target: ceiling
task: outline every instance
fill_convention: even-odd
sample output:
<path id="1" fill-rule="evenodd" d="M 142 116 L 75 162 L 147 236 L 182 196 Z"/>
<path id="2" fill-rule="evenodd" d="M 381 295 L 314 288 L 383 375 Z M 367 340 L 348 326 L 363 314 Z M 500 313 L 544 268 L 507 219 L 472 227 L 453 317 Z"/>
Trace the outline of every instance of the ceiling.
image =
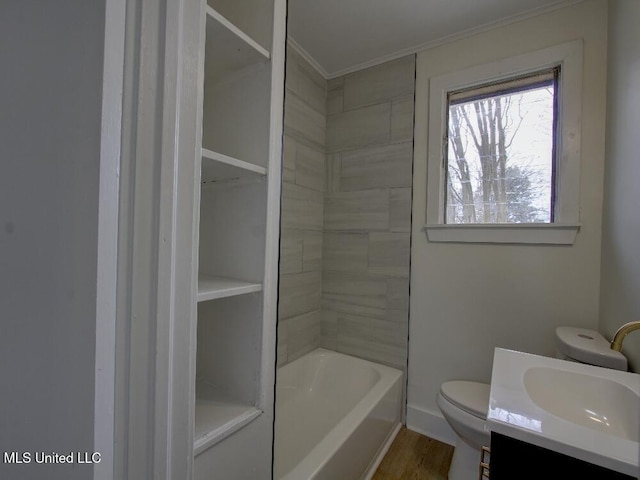
<path id="1" fill-rule="evenodd" d="M 288 23 L 288 33 L 292 43 L 305 53 L 326 77 L 331 78 L 393 58 L 418 51 L 457 38 L 498 25 L 574 3 L 580 0 L 289 0 Z"/>

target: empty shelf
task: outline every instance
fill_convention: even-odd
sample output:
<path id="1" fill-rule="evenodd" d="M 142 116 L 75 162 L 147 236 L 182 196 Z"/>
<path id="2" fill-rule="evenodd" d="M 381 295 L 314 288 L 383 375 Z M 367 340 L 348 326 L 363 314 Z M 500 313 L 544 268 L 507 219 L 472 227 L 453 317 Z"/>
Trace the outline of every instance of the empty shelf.
<path id="1" fill-rule="evenodd" d="M 226 75 L 250 65 L 260 63 L 270 59 L 270 53 L 212 8 L 207 6 L 206 42 L 205 53 L 206 57 L 205 66 L 205 82 L 216 82 Z"/>
<path id="2" fill-rule="evenodd" d="M 204 183 L 218 182 L 254 176 L 265 176 L 267 172 L 266 168 L 216 152 L 202 148 L 202 168 L 201 181 Z"/>
<path id="3" fill-rule="evenodd" d="M 197 301 L 199 302 L 261 291 L 263 286 L 258 283 L 254 283 L 238 280 L 222 277 L 217 277 L 204 274 L 199 274 L 198 279 L 198 288 Z"/>
<path id="4" fill-rule="evenodd" d="M 196 395 L 194 441 L 194 456 L 230 435 L 252 421 L 262 413 L 258 408 L 233 401 L 216 392 L 213 387 L 203 382 L 197 382 Z"/>

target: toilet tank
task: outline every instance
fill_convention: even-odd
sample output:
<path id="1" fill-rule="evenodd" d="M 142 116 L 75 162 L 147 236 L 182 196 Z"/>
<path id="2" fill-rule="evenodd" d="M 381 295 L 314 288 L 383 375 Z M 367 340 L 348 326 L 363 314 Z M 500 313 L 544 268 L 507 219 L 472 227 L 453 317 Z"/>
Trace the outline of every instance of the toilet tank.
<path id="1" fill-rule="evenodd" d="M 615 351 L 610 349 L 610 342 L 605 339 L 600 333 L 594 330 L 574 327 L 567 327 L 563 326 L 556 329 L 556 356 L 561 359 L 619 370 L 627 371 L 628 367 L 627 362 L 627 358 L 620 352 Z"/>

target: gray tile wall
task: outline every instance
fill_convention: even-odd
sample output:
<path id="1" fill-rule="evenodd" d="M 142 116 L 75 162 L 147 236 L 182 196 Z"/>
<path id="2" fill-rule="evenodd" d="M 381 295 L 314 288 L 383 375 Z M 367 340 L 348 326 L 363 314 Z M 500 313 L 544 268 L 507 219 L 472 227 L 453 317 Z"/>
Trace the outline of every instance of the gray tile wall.
<path id="1" fill-rule="evenodd" d="M 400 368 L 405 370 L 407 354 L 412 168 L 413 152 L 413 105 L 415 70 L 415 56 L 403 58 L 328 81 L 326 126 L 327 182 L 324 199 L 322 266 L 322 303 L 321 346 Z"/>
<path id="2" fill-rule="evenodd" d="M 280 280 L 278 343 L 278 366 L 283 365 L 320 346 L 405 369 L 407 354 L 412 167 L 413 147 L 413 109 L 415 57 L 410 56 L 328 81 L 324 80 L 302 57 L 289 47 L 287 60 Z"/>
<path id="3" fill-rule="evenodd" d="M 277 360 L 279 367 L 320 346 L 321 330 L 321 315 L 324 196 L 326 180 L 326 123 L 327 81 L 292 49 L 288 48 L 286 71 L 285 116 L 282 203 Z"/>

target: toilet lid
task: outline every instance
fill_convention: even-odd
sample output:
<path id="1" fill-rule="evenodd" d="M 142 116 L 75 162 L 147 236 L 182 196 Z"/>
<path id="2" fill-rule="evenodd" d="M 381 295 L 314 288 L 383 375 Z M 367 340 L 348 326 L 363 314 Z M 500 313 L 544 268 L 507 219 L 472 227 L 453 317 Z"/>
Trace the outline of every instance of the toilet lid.
<path id="1" fill-rule="evenodd" d="M 450 402 L 470 414 L 482 419 L 486 419 L 489 405 L 490 385 L 488 384 L 470 381 L 449 381 L 441 384 L 441 394 Z"/>

